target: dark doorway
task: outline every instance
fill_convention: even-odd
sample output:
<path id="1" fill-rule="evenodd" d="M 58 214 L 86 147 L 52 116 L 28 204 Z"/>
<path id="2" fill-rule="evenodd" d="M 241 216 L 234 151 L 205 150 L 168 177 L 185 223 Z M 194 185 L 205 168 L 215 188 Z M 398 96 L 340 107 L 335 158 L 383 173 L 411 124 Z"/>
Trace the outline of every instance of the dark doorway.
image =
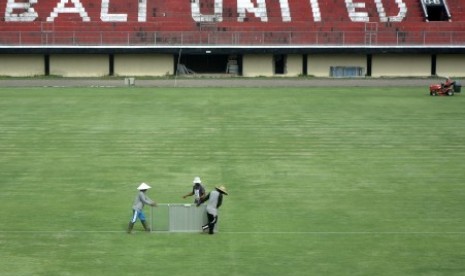
<path id="1" fill-rule="evenodd" d="M 109 56 L 109 76 L 114 76 L 114 56 L 115 55 L 111 54 Z"/>
<path id="2" fill-rule="evenodd" d="M 50 74 L 50 57 L 47 53 L 45 56 L 44 54 L 44 74 L 45 76 L 49 76 Z"/>
<path id="3" fill-rule="evenodd" d="M 431 6 L 427 8 L 428 12 L 428 20 L 431 21 L 448 21 L 449 18 L 448 18 L 446 10 L 444 6 L 438 6 Z"/>
<path id="4" fill-rule="evenodd" d="M 367 66 L 366 75 L 367 77 L 371 77 L 372 75 L 372 56 L 373 55 L 369 54 L 367 56 Z"/>
<path id="5" fill-rule="evenodd" d="M 437 58 L 436 54 L 433 54 L 431 57 L 431 74 L 432 76 L 436 76 L 437 70 L 436 71 L 437 65 Z"/>
<path id="6" fill-rule="evenodd" d="M 448 21 L 449 19 L 450 14 L 447 10 L 447 4 L 442 0 L 424 0 L 424 2 L 426 9 L 428 20 L 429 21 Z"/>

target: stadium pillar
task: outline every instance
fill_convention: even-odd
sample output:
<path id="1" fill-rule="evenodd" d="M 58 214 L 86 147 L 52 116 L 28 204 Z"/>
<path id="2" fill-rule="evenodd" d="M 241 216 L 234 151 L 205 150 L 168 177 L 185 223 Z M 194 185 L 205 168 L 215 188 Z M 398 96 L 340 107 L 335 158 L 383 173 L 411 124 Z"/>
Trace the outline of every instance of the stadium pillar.
<path id="1" fill-rule="evenodd" d="M 110 54 L 109 57 L 109 76 L 113 76 L 114 74 L 114 54 Z"/>
<path id="2" fill-rule="evenodd" d="M 237 56 L 238 70 L 238 75 L 241 76 L 242 76 L 243 66 L 242 68 L 243 62 L 242 63 L 243 59 L 243 55 L 239 55 Z"/>
<path id="3" fill-rule="evenodd" d="M 303 55 L 302 64 L 302 73 L 305 77 L 308 73 L 308 67 L 307 69 L 308 65 L 307 61 L 308 55 L 306 54 Z"/>
<path id="4" fill-rule="evenodd" d="M 45 56 L 44 54 L 44 74 L 45 76 L 49 76 L 50 74 L 50 57 L 47 53 Z"/>
<path id="5" fill-rule="evenodd" d="M 372 56 L 373 55 L 369 54 L 367 56 L 367 64 L 366 77 L 371 77 L 372 75 Z"/>
<path id="6" fill-rule="evenodd" d="M 177 72 L 178 66 L 180 62 L 181 53 L 181 49 L 178 54 L 173 55 L 173 71 L 175 76 L 177 76 Z"/>
<path id="7" fill-rule="evenodd" d="M 431 74 L 432 76 L 436 76 L 437 72 L 436 68 L 437 66 L 437 58 L 436 54 L 432 54 L 431 59 Z"/>

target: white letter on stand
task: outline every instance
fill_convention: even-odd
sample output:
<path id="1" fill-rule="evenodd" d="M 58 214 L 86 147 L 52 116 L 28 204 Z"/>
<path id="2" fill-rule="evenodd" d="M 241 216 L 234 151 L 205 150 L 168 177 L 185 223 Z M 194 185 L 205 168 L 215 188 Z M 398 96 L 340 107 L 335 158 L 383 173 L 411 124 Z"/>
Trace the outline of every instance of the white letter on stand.
<path id="1" fill-rule="evenodd" d="M 33 9 L 32 5 L 37 3 L 38 0 L 30 0 L 27 2 L 16 3 L 15 0 L 8 0 L 7 5 L 5 11 L 5 21 L 8 22 L 31 22 L 35 20 L 38 16 L 37 12 L 35 12 L 34 7 Z M 17 14 L 13 13 L 14 8 L 15 9 L 21 9 L 26 10 L 25 12 Z"/>
<path id="2" fill-rule="evenodd" d="M 138 13 L 138 21 L 141 22 L 146 22 L 147 12 L 147 0 L 139 0 Z"/>
<path id="3" fill-rule="evenodd" d="M 369 22 L 368 12 L 356 12 L 356 9 L 361 8 L 365 8 L 365 3 L 353 3 L 353 0 L 346 0 L 346 4 L 347 10 L 349 14 L 349 18 L 350 18 L 352 22 Z"/>
<path id="4" fill-rule="evenodd" d="M 311 7 L 314 20 L 314 22 L 321 22 L 321 12 L 319 7 L 319 3 L 318 0 L 309 0 L 310 2 Z"/>
<path id="5" fill-rule="evenodd" d="M 279 0 L 280 4 L 281 13 L 283 22 L 290 22 L 291 20 L 290 10 L 288 0 Z"/>
<path id="6" fill-rule="evenodd" d="M 256 17 L 260 18 L 262 22 L 266 22 L 268 21 L 266 4 L 265 0 L 257 0 L 258 7 L 254 7 L 254 4 L 250 1 L 252 0 L 238 0 L 237 3 L 238 22 L 243 22 L 245 17 L 246 17 L 246 12 L 254 13 L 255 17 Z"/>
<path id="7" fill-rule="evenodd" d="M 195 1 L 191 1 L 191 15 L 195 22 L 222 22 L 223 20 L 222 12 L 223 8 L 223 0 L 215 0 L 214 3 L 214 14 L 212 15 L 205 15 L 200 13 L 200 0 L 193 0 Z"/>
<path id="8" fill-rule="evenodd" d="M 378 12 L 380 19 L 381 22 L 385 22 L 389 21 L 394 22 L 402 22 L 405 17 L 407 13 L 407 9 L 406 4 L 402 1 L 404 0 L 395 0 L 399 9 L 399 13 L 395 16 L 391 16 L 387 17 L 385 12 L 384 7 L 381 1 L 376 1 L 377 12 Z"/>
<path id="9" fill-rule="evenodd" d="M 101 20 L 104 22 L 126 22 L 127 20 L 127 14 L 108 14 L 109 10 L 110 3 L 110 0 L 102 0 L 101 9 Z"/>

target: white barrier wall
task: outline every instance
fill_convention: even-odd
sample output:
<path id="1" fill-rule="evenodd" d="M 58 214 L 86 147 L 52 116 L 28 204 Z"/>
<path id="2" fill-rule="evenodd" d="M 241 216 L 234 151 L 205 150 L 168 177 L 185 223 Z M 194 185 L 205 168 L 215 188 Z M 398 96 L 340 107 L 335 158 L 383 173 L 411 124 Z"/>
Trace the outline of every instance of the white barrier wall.
<path id="1" fill-rule="evenodd" d="M 372 56 L 372 77 L 425 77 L 431 75 L 431 55 L 427 54 L 378 54 Z"/>
<path id="2" fill-rule="evenodd" d="M 174 59 L 173 55 L 167 54 L 119 54 L 114 56 L 114 74 L 117 76 L 159 76 L 174 75 Z"/>
<path id="3" fill-rule="evenodd" d="M 0 76 L 22 77 L 41 76 L 45 74 L 44 55 L 36 55 L 32 54 L 30 55 L 2 54 L 0 57 Z"/>
<path id="4" fill-rule="evenodd" d="M 437 55 L 436 60 L 436 74 L 439 76 L 448 76 L 452 77 L 459 76 L 465 76 L 465 55 L 453 54 L 443 54 L 441 55 Z"/>
<path id="5" fill-rule="evenodd" d="M 303 72 L 303 66 L 302 68 L 303 60 L 303 56 L 301 55 L 294 54 L 290 55 L 287 55 L 286 64 L 286 71 L 284 75 L 285 76 L 293 77 L 301 75 Z"/>
<path id="6" fill-rule="evenodd" d="M 264 54 L 256 55 L 250 54 L 252 55 L 244 55 L 242 63 L 242 73 L 244 77 L 253 77 L 264 76 L 269 77 L 274 75 L 273 68 L 274 68 L 273 63 L 273 54 Z"/>
<path id="7" fill-rule="evenodd" d="M 50 55 L 50 74 L 59 76 L 68 77 L 100 77 L 109 75 L 109 55 L 87 54 L 57 54 L 55 55 Z"/>

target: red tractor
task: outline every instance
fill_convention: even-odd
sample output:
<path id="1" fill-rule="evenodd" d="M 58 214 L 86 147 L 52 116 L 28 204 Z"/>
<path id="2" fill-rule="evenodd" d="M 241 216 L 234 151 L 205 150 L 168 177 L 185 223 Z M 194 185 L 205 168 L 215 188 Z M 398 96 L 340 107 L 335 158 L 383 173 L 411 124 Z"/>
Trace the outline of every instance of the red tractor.
<path id="1" fill-rule="evenodd" d="M 429 88 L 430 90 L 430 95 L 433 96 L 452 96 L 456 93 L 460 93 L 461 91 L 461 85 L 455 81 L 454 81 L 449 78 L 448 77 L 445 83 L 435 84 L 431 84 Z"/>

